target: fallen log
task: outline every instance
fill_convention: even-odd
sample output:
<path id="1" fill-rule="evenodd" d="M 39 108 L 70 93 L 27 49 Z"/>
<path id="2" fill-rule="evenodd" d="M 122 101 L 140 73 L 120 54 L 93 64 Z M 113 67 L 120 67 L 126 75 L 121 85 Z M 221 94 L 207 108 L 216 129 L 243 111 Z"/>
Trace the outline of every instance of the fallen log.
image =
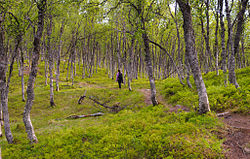
<path id="1" fill-rule="evenodd" d="M 76 119 L 80 118 L 93 117 L 102 116 L 105 114 L 101 112 L 98 112 L 98 113 L 83 115 L 72 115 L 66 118 L 67 119 Z"/>
<path id="2" fill-rule="evenodd" d="M 109 109 L 109 111 L 117 113 L 118 112 L 127 107 L 127 106 L 122 107 L 118 105 L 120 104 L 119 102 L 113 105 L 114 106 L 109 106 L 105 104 L 108 102 L 102 103 L 98 101 L 98 100 L 91 96 L 87 97 L 86 95 L 86 91 L 85 89 L 84 95 L 79 98 L 78 103 L 78 104 L 82 104 L 81 103 L 84 99 L 86 97 L 91 100 L 95 103 L 107 109 Z"/>

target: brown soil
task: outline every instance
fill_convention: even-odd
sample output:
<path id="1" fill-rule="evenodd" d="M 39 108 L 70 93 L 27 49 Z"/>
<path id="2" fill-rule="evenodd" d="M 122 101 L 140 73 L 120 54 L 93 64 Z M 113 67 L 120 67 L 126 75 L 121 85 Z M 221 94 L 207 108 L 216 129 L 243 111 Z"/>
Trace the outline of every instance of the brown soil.
<path id="1" fill-rule="evenodd" d="M 250 118 L 249 114 L 248 116 L 237 114 L 230 113 L 230 114 L 226 116 L 222 119 L 224 123 L 225 123 L 227 128 L 224 136 L 226 140 L 223 142 L 223 146 L 226 151 L 226 158 L 233 159 L 250 159 Z"/>
<path id="2" fill-rule="evenodd" d="M 226 113 L 224 116 L 220 117 L 225 124 L 226 125 L 226 129 L 224 135 L 223 133 L 223 138 L 225 138 L 225 140 L 223 143 L 223 147 L 225 150 L 225 154 L 226 158 L 231 159 L 250 159 L 250 116 L 243 115 L 230 113 Z M 157 100 L 158 98 L 159 103 L 168 107 L 170 112 L 179 112 L 179 110 L 188 111 L 190 111 L 188 107 L 183 106 L 179 105 L 174 106 L 168 105 L 164 99 L 161 95 L 158 95 Z M 145 100 L 144 100 L 146 105 L 148 105 L 152 104 L 150 97 L 151 95 L 150 89 L 140 89 L 139 91 L 144 94 Z"/>

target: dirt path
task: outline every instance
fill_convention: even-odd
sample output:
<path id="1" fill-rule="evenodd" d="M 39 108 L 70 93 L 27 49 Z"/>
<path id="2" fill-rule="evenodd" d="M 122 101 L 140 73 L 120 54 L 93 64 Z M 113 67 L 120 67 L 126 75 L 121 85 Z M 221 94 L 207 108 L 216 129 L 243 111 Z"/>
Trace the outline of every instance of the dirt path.
<path id="1" fill-rule="evenodd" d="M 250 116 L 247 116 L 236 114 L 231 113 L 223 118 L 222 119 L 224 123 L 225 123 L 227 128 L 225 133 L 224 135 L 226 139 L 223 143 L 224 150 L 225 148 L 226 150 L 226 157 L 230 159 L 250 159 Z"/>
<path id="2" fill-rule="evenodd" d="M 226 152 L 225 154 L 226 158 L 231 159 L 250 159 L 250 116 L 244 116 L 242 115 L 230 113 L 223 117 L 220 117 L 225 124 L 226 124 L 227 129 L 225 130 L 225 134 L 223 134 L 223 138 L 225 138 L 225 141 L 223 142 L 223 146 Z M 189 111 L 189 108 L 180 105 L 172 106 L 168 104 L 166 104 L 166 102 L 162 96 L 158 94 L 157 98 L 159 103 L 168 107 L 170 112 L 178 112 L 179 110 L 180 109 L 184 111 Z M 151 105 L 152 103 L 150 97 L 151 96 L 150 89 L 140 89 L 138 91 L 144 94 L 144 101 L 146 105 Z"/>

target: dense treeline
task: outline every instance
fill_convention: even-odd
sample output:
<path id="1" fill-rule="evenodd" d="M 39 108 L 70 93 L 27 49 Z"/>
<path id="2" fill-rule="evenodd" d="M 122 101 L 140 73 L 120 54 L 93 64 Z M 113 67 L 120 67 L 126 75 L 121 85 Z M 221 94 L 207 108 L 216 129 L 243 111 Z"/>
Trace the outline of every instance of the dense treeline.
<path id="1" fill-rule="evenodd" d="M 31 142 L 38 142 L 30 118 L 30 113 L 34 98 L 34 85 L 37 74 L 37 66 L 41 61 L 45 63 L 45 85 L 49 84 L 46 78 L 49 78 L 50 92 L 50 103 L 51 107 L 55 106 L 54 97 L 54 90 L 59 91 L 59 80 L 60 72 L 67 71 L 66 81 L 70 80 L 74 86 L 74 77 L 90 78 L 100 67 L 106 68 L 108 77 L 114 79 L 118 68 L 123 71 L 124 78 L 124 85 L 128 85 L 128 90 L 132 90 L 132 80 L 145 76 L 149 79 L 151 91 L 151 98 L 153 105 L 157 105 L 155 79 L 165 79 L 169 77 L 177 76 L 183 86 L 196 87 L 199 95 L 199 113 L 210 111 L 206 88 L 201 75 L 215 70 L 219 75 L 219 69 L 223 70 L 225 87 L 229 82 L 239 87 L 236 80 L 235 69 L 242 68 L 249 66 L 250 29 L 248 0 L 233 1 L 225 0 L 197 0 L 190 2 L 183 0 L 172 1 L 164 0 L 157 1 L 153 0 L 128 0 L 80 1 L 68 0 L 64 1 L 44 0 L 0 0 L 0 73 L 1 107 L 3 114 L 5 134 L 9 143 L 13 143 L 13 137 L 10 130 L 8 110 L 8 90 L 12 75 L 13 63 L 17 62 L 22 86 L 22 100 L 26 102 L 23 115 L 26 131 Z M 29 70 L 29 81 L 24 81 L 24 73 Z M 196 86 L 192 86 L 189 79 L 192 73 Z M 27 100 L 25 96 L 25 85 L 27 85 Z M 76 74 L 77 70 L 81 70 L 82 74 Z M 56 81 L 55 88 L 53 84 L 54 78 Z M 63 65 L 63 70 L 58 69 Z"/>

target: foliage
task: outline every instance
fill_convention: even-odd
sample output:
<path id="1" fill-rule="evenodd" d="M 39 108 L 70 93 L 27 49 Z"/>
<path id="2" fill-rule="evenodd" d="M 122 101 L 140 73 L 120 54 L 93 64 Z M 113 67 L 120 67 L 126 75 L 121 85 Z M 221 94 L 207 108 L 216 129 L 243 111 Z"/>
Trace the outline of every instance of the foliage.
<path id="1" fill-rule="evenodd" d="M 221 112 L 230 109 L 237 112 L 246 113 L 246 114 L 250 112 L 250 103 L 249 99 L 250 95 L 250 77 L 246 75 L 250 74 L 250 67 L 240 69 L 236 71 L 237 76 L 237 80 L 241 88 L 236 89 L 234 85 L 228 84 L 226 88 L 223 80 L 224 76 L 221 70 L 219 76 L 216 75 L 216 72 L 211 72 L 203 76 L 204 81 L 206 86 L 210 104 L 211 111 L 212 110 Z M 188 86 L 184 87 L 174 78 L 170 78 L 163 81 L 161 86 L 162 92 L 165 96 L 169 103 L 176 104 L 184 105 L 194 109 L 198 109 L 198 96 L 197 92 L 193 89 L 189 89 Z M 193 87 L 195 87 L 193 79 L 191 81 Z"/>
<path id="2" fill-rule="evenodd" d="M 15 144 L 9 145 L 4 137 L 0 140 L 1 144 L 3 158 L 168 158 L 218 158 L 223 157 L 221 146 L 222 140 L 218 139 L 213 132 L 221 128 L 221 124 L 213 114 L 201 115 L 191 112 L 170 113 L 166 107 L 161 105 L 155 107 L 151 106 L 145 107 L 142 94 L 135 91 L 129 91 L 123 86 L 122 90 L 117 89 L 117 83 L 108 78 L 103 69 L 98 69 L 98 74 L 94 74 L 92 78 L 82 79 L 77 75 L 75 79 L 76 81 L 74 86 L 65 80 L 66 72 L 61 73 L 60 92 L 55 92 L 55 99 L 56 107 L 52 108 L 49 107 L 49 86 L 44 86 L 44 63 L 40 63 L 35 88 L 35 92 L 36 96 L 31 114 L 32 121 L 39 143 L 31 145 L 26 137 L 24 126 L 22 120 L 22 114 L 24 105 L 21 101 L 21 93 L 17 68 L 14 70 L 13 81 L 10 86 L 9 107 L 12 133 L 15 138 Z M 110 113 L 86 99 L 81 105 L 77 105 L 77 100 L 84 92 L 87 89 L 87 96 L 93 96 L 103 103 L 109 101 L 109 104 L 119 103 L 122 105 L 129 105 L 126 109 L 116 114 Z M 104 112 L 105 116 L 100 117 L 72 120 L 67 120 L 66 117 L 73 114 L 88 114 L 100 111 Z M 134 86 L 139 89 L 148 87 L 148 83 L 145 79 L 134 80 Z M 25 74 L 25 82 L 29 75 Z"/>
<path id="3" fill-rule="evenodd" d="M 131 110 L 125 110 L 117 114 L 104 117 L 89 119 L 91 121 L 81 120 L 84 124 L 80 126 L 75 126 L 47 132 L 39 133 L 39 143 L 34 145 L 28 144 L 26 140 L 23 140 L 24 136 L 20 135 L 16 144 L 10 145 L 3 144 L 3 157 L 14 158 L 160 158 L 158 157 L 178 158 L 182 157 L 189 158 L 217 158 L 222 157 L 220 145 L 222 141 L 210 132 L 220 126 L 217 120 L 213 115 L 204 115 L 200 116 L 192 112 L 188 113 L 183 112 L 178 114 L 168 112 L 163 106 L 160 105 L 156 107 L 152 106 L 144 108 L 138 112 L 134 112 Z M 53 121 L 57 124 L 61 124 L 66 121 Z M 17 153 L 12 153 L 14 151 Z"/>

